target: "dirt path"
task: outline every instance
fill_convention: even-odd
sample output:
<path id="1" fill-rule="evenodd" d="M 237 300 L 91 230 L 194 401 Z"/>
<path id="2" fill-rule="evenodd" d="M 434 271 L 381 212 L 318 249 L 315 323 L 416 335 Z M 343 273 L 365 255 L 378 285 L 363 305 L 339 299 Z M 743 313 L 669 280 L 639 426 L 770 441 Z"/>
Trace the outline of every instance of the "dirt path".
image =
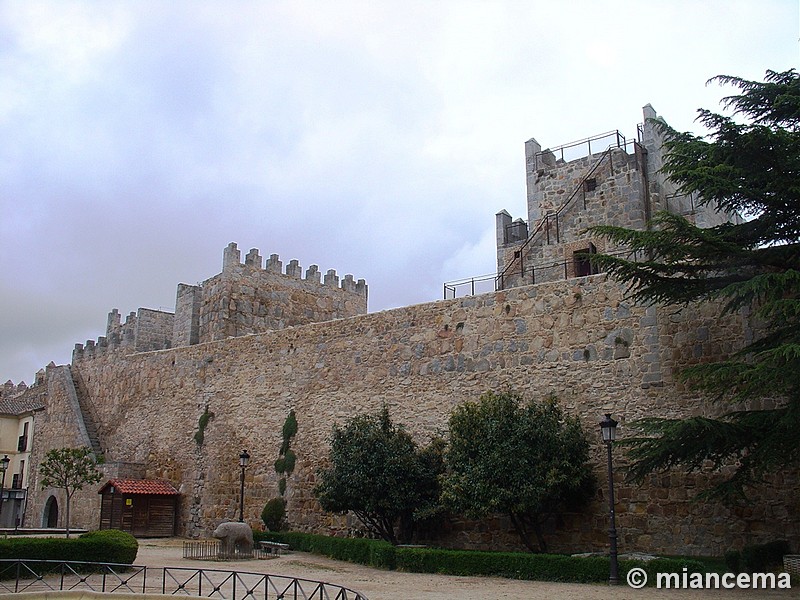
<path id="1" fill-rule="evenodd" d="M 624 585 L 613 587 L 601 584 L 593 585 L 521 581 L 498 578 L 420 574 L 381 570 L 300 552 L 296 552 L 267 560 L 235 561 L 203 561 L 182 559 L 182 540 L 173 538 L 162 540 L 141 540 L 136 564 L 157 567 L 166 566 L 232 570 L 288 576 L 335 583 L 363 593 L 371 600 L 492 600 L 496 599 L 555 600 L 687 600 L 699 598 L 734 598 L 743 600 L 775 598 L 800 598 L 800 588 L 789 590 L 661 590 L 650 588 L 636 590 Z"/>

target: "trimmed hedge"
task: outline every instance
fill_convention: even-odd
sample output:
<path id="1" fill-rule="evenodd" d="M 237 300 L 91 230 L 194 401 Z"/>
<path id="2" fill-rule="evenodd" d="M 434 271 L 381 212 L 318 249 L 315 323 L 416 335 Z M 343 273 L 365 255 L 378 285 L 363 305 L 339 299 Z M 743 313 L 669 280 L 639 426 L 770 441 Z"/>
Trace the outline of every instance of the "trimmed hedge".
<path id="1" fill-rule="evenodd" d="M 609 578 L 610 562 L 608 557 L 575 557 L 563 555 L 445 550 L 418 548 L 398 548 L 396 554 L 397 568 L 406 571 L 436 573 L 455 575 L 473 575 L 496 576 L 518 579 L 583 583 L 604 582 Z M 689 572 L 706 572 L 701 562 L 691 560 L 662 558 L 650 561 L 626 560 L 619 561 L 619 576 L 623 580 L 629 570 L 635 567 L 643 568 L 647 573 L 649 582 L 655 582 L 655 573 L 682 572 L 685 566 Z"/>
<path id="2" fill-rule="evenodd" d="M 103 562 L 125 564 L 131 564 L 135 561 L 138 551 L 138 542 L 132 535 L 118 530 L 108 530 L 92 531 L 84 534 L 77 538 L 39 538 L 33 537 L 0 539 L 0 559 L 29 559 L 84 562 Z"/>
<path id="3" fill-rule="evenodd" d="M 291 548 L 295 550 L 321 554 L 335 559 L 387 569 L 394 569 L 394 546 L 385 541 L 360 538 L 341 538 L 293 532 L 262 532 L 254 531 L 254 538 L 256 542 L 263 540 L 289 544 Z"/>
<path id="4" fill-rule="evenodd" d="M 396 569 L 409 572 L 432 573 L 466 576 L 497 576 L 517 579 L 584 583 L 605 582 L 609 579 L 609 557 L 575 557 L 564 555 L 556 555 L 504 552 L 489 552 L 407 547 L 396 547 L 384 541 L 363 539 L 338 538 L 291 532 L 284 533 L 254 532 L 255 539 L 287 543 L 292 549 L 322 554 L 338 560 L 344 560 L 386 569 Z M 619 561 L 620 577 L 623 581 L 628 571 L 636 566 L 642 568 L 648 573 L 648 581 L 654 584 L 656 580 L 655 573 L 682 573 L 685 567 L 688 573 L 707 571 L 702 562 L 689 559 L 661 558 L 647 562 L 631 560 Z"/>
<path id="5" fill-rule="evenodd" d="M 777 540 L 766 544 L 745 546 L 741 551 L 732 550 L 725 553 L 725 561 L 729 569 L 734 572 L 746 572 L 750 573 L 761 572 L 767 572 L 778 566 L 782 565 L 783 556 L 791 553 L 790 544 L 785 540 Z"/>

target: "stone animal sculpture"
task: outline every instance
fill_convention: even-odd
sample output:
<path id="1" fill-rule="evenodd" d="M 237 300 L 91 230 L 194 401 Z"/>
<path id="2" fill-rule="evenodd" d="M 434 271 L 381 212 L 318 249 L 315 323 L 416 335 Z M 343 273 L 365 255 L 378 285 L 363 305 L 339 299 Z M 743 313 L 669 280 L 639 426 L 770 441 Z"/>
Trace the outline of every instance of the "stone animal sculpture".
<path id="1" fill-rule="evenodd" d="M 214 538 L 220 539 L 221 543 L 220 554 L 224 557 L 232 557 L 237 554 L 252 554 L 254 544 L 252 531 L 249 525 L 245 523 L 235 522 L 222 522 L 215 530 L 212 534 Z"/>

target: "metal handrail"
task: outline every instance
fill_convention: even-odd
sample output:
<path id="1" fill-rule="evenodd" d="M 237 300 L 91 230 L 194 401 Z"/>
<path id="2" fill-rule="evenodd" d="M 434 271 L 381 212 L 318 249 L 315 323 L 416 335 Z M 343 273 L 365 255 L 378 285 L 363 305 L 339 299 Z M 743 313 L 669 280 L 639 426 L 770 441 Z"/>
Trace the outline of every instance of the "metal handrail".
<path id="1" fill-rule="evenodd" d="M 525 243 L 516 250 L 514 257 L 499 274 L 497 277 L 498 280 L 495 286 L 497 290 L 499 282 L 501 288 L 505 274 L 510 271 L 519 258 L 520 264 L 520 272 L 524 274 L 524 270 L 523 256 L 525 248 L 530 244 L 539 232 L 546 231 L 548 238 L 547 242 L 549 246 L 550 219 L 554 218 L 556 229 L 556 243 L 560 242 L 559 224 L 558 219 L 562 212 L 566 210 L 577 196 L 578 192 L 585 189 L 585 183 L 597 170 L 607 157 L 611 162 L 611 153 L 617 146 L 611 146 L 608 147 L 598 159 L 589 171 L 582 177 L 569 197 L 555 213 L 548 214 L 541 218 L 535 230 L 530 233 Z M 613 172 L 613 163 L 610 164 Z"/>
<path id="2" fill-rule="evenodd" d="M 610 147 L 625 148 L 631 143 L 619 130 L 612 130 L 597 135 L 558 146 L 554 148 L 548 148 L 540 151 L 535 154 L 536 168 L 538 168 L 538 158 L 543 155 L 548 154 L 560 154 L 560 159 L 565 162 L 565 155 L 564 151 L 584 145 L 587 146 L 587 155 L 592 155 L 591 147 L 592 143 L 601 140 L 605 140 L 614 136 L 616 142 L 606 146 L 606 148 Z M 574 160 L 580 157 L 575 157 Z"/>
<path id="3" fill-rule="evenodd" d="M 495 284 L 493 291 L 500 291 L 502 288 L 497 285 L 502 274 L 492 274 L 446 282 L 444 285 L 444 299 L 453 299 L 458 298 L 458 289 L 468 285 L 470 286 L 470 293 L 464 294 L 464 296 L 470 296 L 475 295 L 475 284 L 494 280 Z M 545 270 L 554 269 L 558 269 L 564 273 L 564 279 L 568 279 L 568 268 L 572 261 L 568 260 L 550 263 L 545 265 L 540 263 L 526 267 L 524 271 L 520 274 L 523 277 L 530 276 L 530 284 L 536 284 L 536 273 Z M 639 261 L 639 253 L 634 250 L 623 250 L 606 253 L 610 256 L 626 256 L 635 261 Z M 452 295 L 448 296 L 449 291 Z"/>
<path id="4" fill-rule="evenodd" d="M 323 598 L 327 600 L 368 600 L 363 594 L 340 585 L 306 579 L 259 573 L 183 567 L 151 567 L 125 564 L 25 559 L 0 559 L 0 593 L 76 590 L 87 590 L 108 593 L 116 592 L 171 595 L 186 595 L 233 600 L 254 600 Z"/>

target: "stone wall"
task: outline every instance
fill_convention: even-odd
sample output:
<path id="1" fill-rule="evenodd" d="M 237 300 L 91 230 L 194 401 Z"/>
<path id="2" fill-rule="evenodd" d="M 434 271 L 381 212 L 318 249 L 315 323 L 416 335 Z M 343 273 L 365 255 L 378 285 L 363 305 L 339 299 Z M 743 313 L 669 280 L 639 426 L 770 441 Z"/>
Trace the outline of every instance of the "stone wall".
<path id="1" fill-rule="evenodd" d="M 717 210 L 716 205 L 702 206 L 697 196 L 679 193 L 677 186 L 667 178 L 663 170 L 665 155 L 664 138 L 656 122 L 658 115 L 649 104 L 643 110 L 645 120 L 639 129 L 637 141 L 627 140 L 614 133 L 552 150 L 545 149 L 533 138 L 525 143 L 528 223 L 513 219 L 509 213 L 502 211 L 496 214 L 498 286 L 504 288 L 548 281 L 558 281 L 578 275 L 574 254 L 591 248 L 608 253 L 624 250 L 610 245 L 604 239 L 587 235 L 586 228 L 598 225 L 610 225 L 644 231 L 658 210 L 681 215 L 702 228 L 740 220 L 738 216 Z M 582 150 L 584 155 L 576 158 L 569 156 Z"/>
<path id="2" fill-rule="evenodd" d="M 597 422 L 609 411 L 621 422 L 620 436 L 625 437 L 629 421 L 645 416 L 680 416 L 709 413 L 709 404 L 674 381 L 675 368 L 706 360 L 739 347 L 745 322 L 741 316 L 719 319 L 713 307 L 661 308 L 636 306 L 624 300 L 620 286 L 600 275 L 563 282 L 521 287 L 485 295 L 432 303 L 155 352 L 78 356 L 73 368 L 79 371 L 94 411 L 102 421 L 108 462 L 144 463 L 147 477 L 170 479 L 181 492 L 180 532 L 189 535 L 206 535 L 222 518 L 237 518 L 240 450 L 248 449 L 252 457 L 246 476 L 245 519 L 257 527 L 264 502 L 278 495 L 278 479 L 273 466 L 281 445 L 281 429 L 288 412 L 294 408 L 300 428 L 292 444 L 299 461 L 287 484 L 288 519 L 294 529 L 341 534 L 353 525 L 346 518 L 322 513 L 312 495 L 316 469 L 326 461 L 332 425 L 387 404 L 395 421 L 405 424 L 420 443 L 445 428 L 451 408 L 488 390 L 515 389 L 527 397 L 541 398 L 555 392 L 567 411 L 580 417 L 591 439 L 599 438 Z M 798 500 L 784 490 L 771 491 L 741 511 L 691 501 L 708 477 L 669 472 L 638 488 L 619 479 L 617 512 L 621 551 L 718 554 L 730 548 L 780 537 L 799 543 Z M 585 513 L 565 516 L 549 539 L 552 551 L 604 551 L 607 538 L 604 451 L 597 440 L 593 449 L 600 489 Z M 498 520 L 497 528 L 452 521 L 440 532 L 443 540 L 457 547 L 514 548 L 508 525 Z M 212 414 L 201 445 L 194 439 L 204 410 Z M 93 508 L 97 490 L 89 490 L 76 502 Z M 45 498 L 43 494 L 30 507 L 41 512 Z M 781 475 L 796 486 L 796 473 Z M 94 525 L 94 517 L 86 517 L 85 527 Z"/>
<path id="3" fill-rule="evenodd" d="M 257 249 L 250 249 L 243 265 L 239 260 L 239 251 L 233 242 L 226 248 L 223 269 L 220 274 L 201 283 L 197 322 L 198 330 L 189 334 L 176 330 L 175 335 L 181 340 L 197 338 L 201 342 L 206 342 L 317 322 L 349 317 L 367 312 L 367 287 L 364 280 L 355 281 L 352 275 L 346 275 L 341 281 L 334 270 L 330 270 L 322 277 L 317 265 L 311 265 L 304 274 L 297 260 L 290 261 L 284 273 L 282 263 L 276 254 L 271 255 L 264 268 Z M 188 308 L 188 290 L 179 288 L 179 304 Z M 189 323 L 187 316 L 180 316 L 181 323 Z"/>
<path id="4" fill-rule="evenodd" d="M 237 244 L 231 242 L 223 251 L 223 271 L 198 285 L 178 284 L 174 313 L 143 308 L 129 314 L 123 324 L 118 309 L 113 309 L 108 316 L 105 336 L 74 345 L 73 360 L 113 353 L 146 352 L 259 333 L 270 330 L 344 318 L 367 313 L 368 287 L 363 279 L 356 281 L 350 273 L 340 280 L 335 270 L 329 269 L 323 277 L 317 265 L 311 265 L 304 274 L 298 260 L 291 260 L 284 270 L 278 254 L 271 255 L 265 266 L 258 250 L 254 248 L 249 251 L 243 264 Z"/>
<path id="5" fill-rule="evenodd" d="M 31 465 L 40 465 L 47 451 L 54 448 L 91 446 L 81 414 L 76 392 L 68 366 L 56 366 L 51 364 L 46 370 L 47 400 L 45 410 L 37 416 L 31 451 Z M 66 498 L 63 490 L 49 487 L 42 489 L 41 478 L 37 468 L 32 468 L 29 478 L 28 501 L 25 514 L 25 523 L 27 527 L 39 527 L 46 526 L 45 504 L 50 496 L 54 496 L 58 502 L 60 527 L 66 527 Z M 99 516 L 100 502 L 97 490 L 90 487 L 75 496 L 71 505 L 71 523 L 73 527 L 94 528 L 99 527 Z"/>
<path id="6" fill-rule="evenodd" d="M 145 351 L 158 350 L 170 347 L 172 342 L 174 326 L 174 314 L 168 312 L 144 308 L 140 308 L 137 315 L 135 336 L 136 342 L 135 349 L 140 352 Z"/>
<path id="7" fill-rule="evenodd" d="M 593 247 L 599 252 L 616 251 L 603 238 L 587 235 L 584 230 L 595 225 L 611 224 L 636 229 L 644 229 L 647 212 L 642 167 L 639 156 L 619 148 L 602 155 L 593 155 L 567 163 L 551 161 L 544 163 L 529 184 L 534 187 L 532 199 L 547 218 L 534 223 L 534 229 L 529 231 L 530 239 L 506 244 L 500 233 L 512 223 L 510 214 L 503 211 L 497 215 L 498 240 L 498 273 L 503 273 L 502 288 L 533 283 L 562 280 L 576 276 L 574 253 Z M 585 190 L 580 183 L 591 172 L 594 187 Z"/>

